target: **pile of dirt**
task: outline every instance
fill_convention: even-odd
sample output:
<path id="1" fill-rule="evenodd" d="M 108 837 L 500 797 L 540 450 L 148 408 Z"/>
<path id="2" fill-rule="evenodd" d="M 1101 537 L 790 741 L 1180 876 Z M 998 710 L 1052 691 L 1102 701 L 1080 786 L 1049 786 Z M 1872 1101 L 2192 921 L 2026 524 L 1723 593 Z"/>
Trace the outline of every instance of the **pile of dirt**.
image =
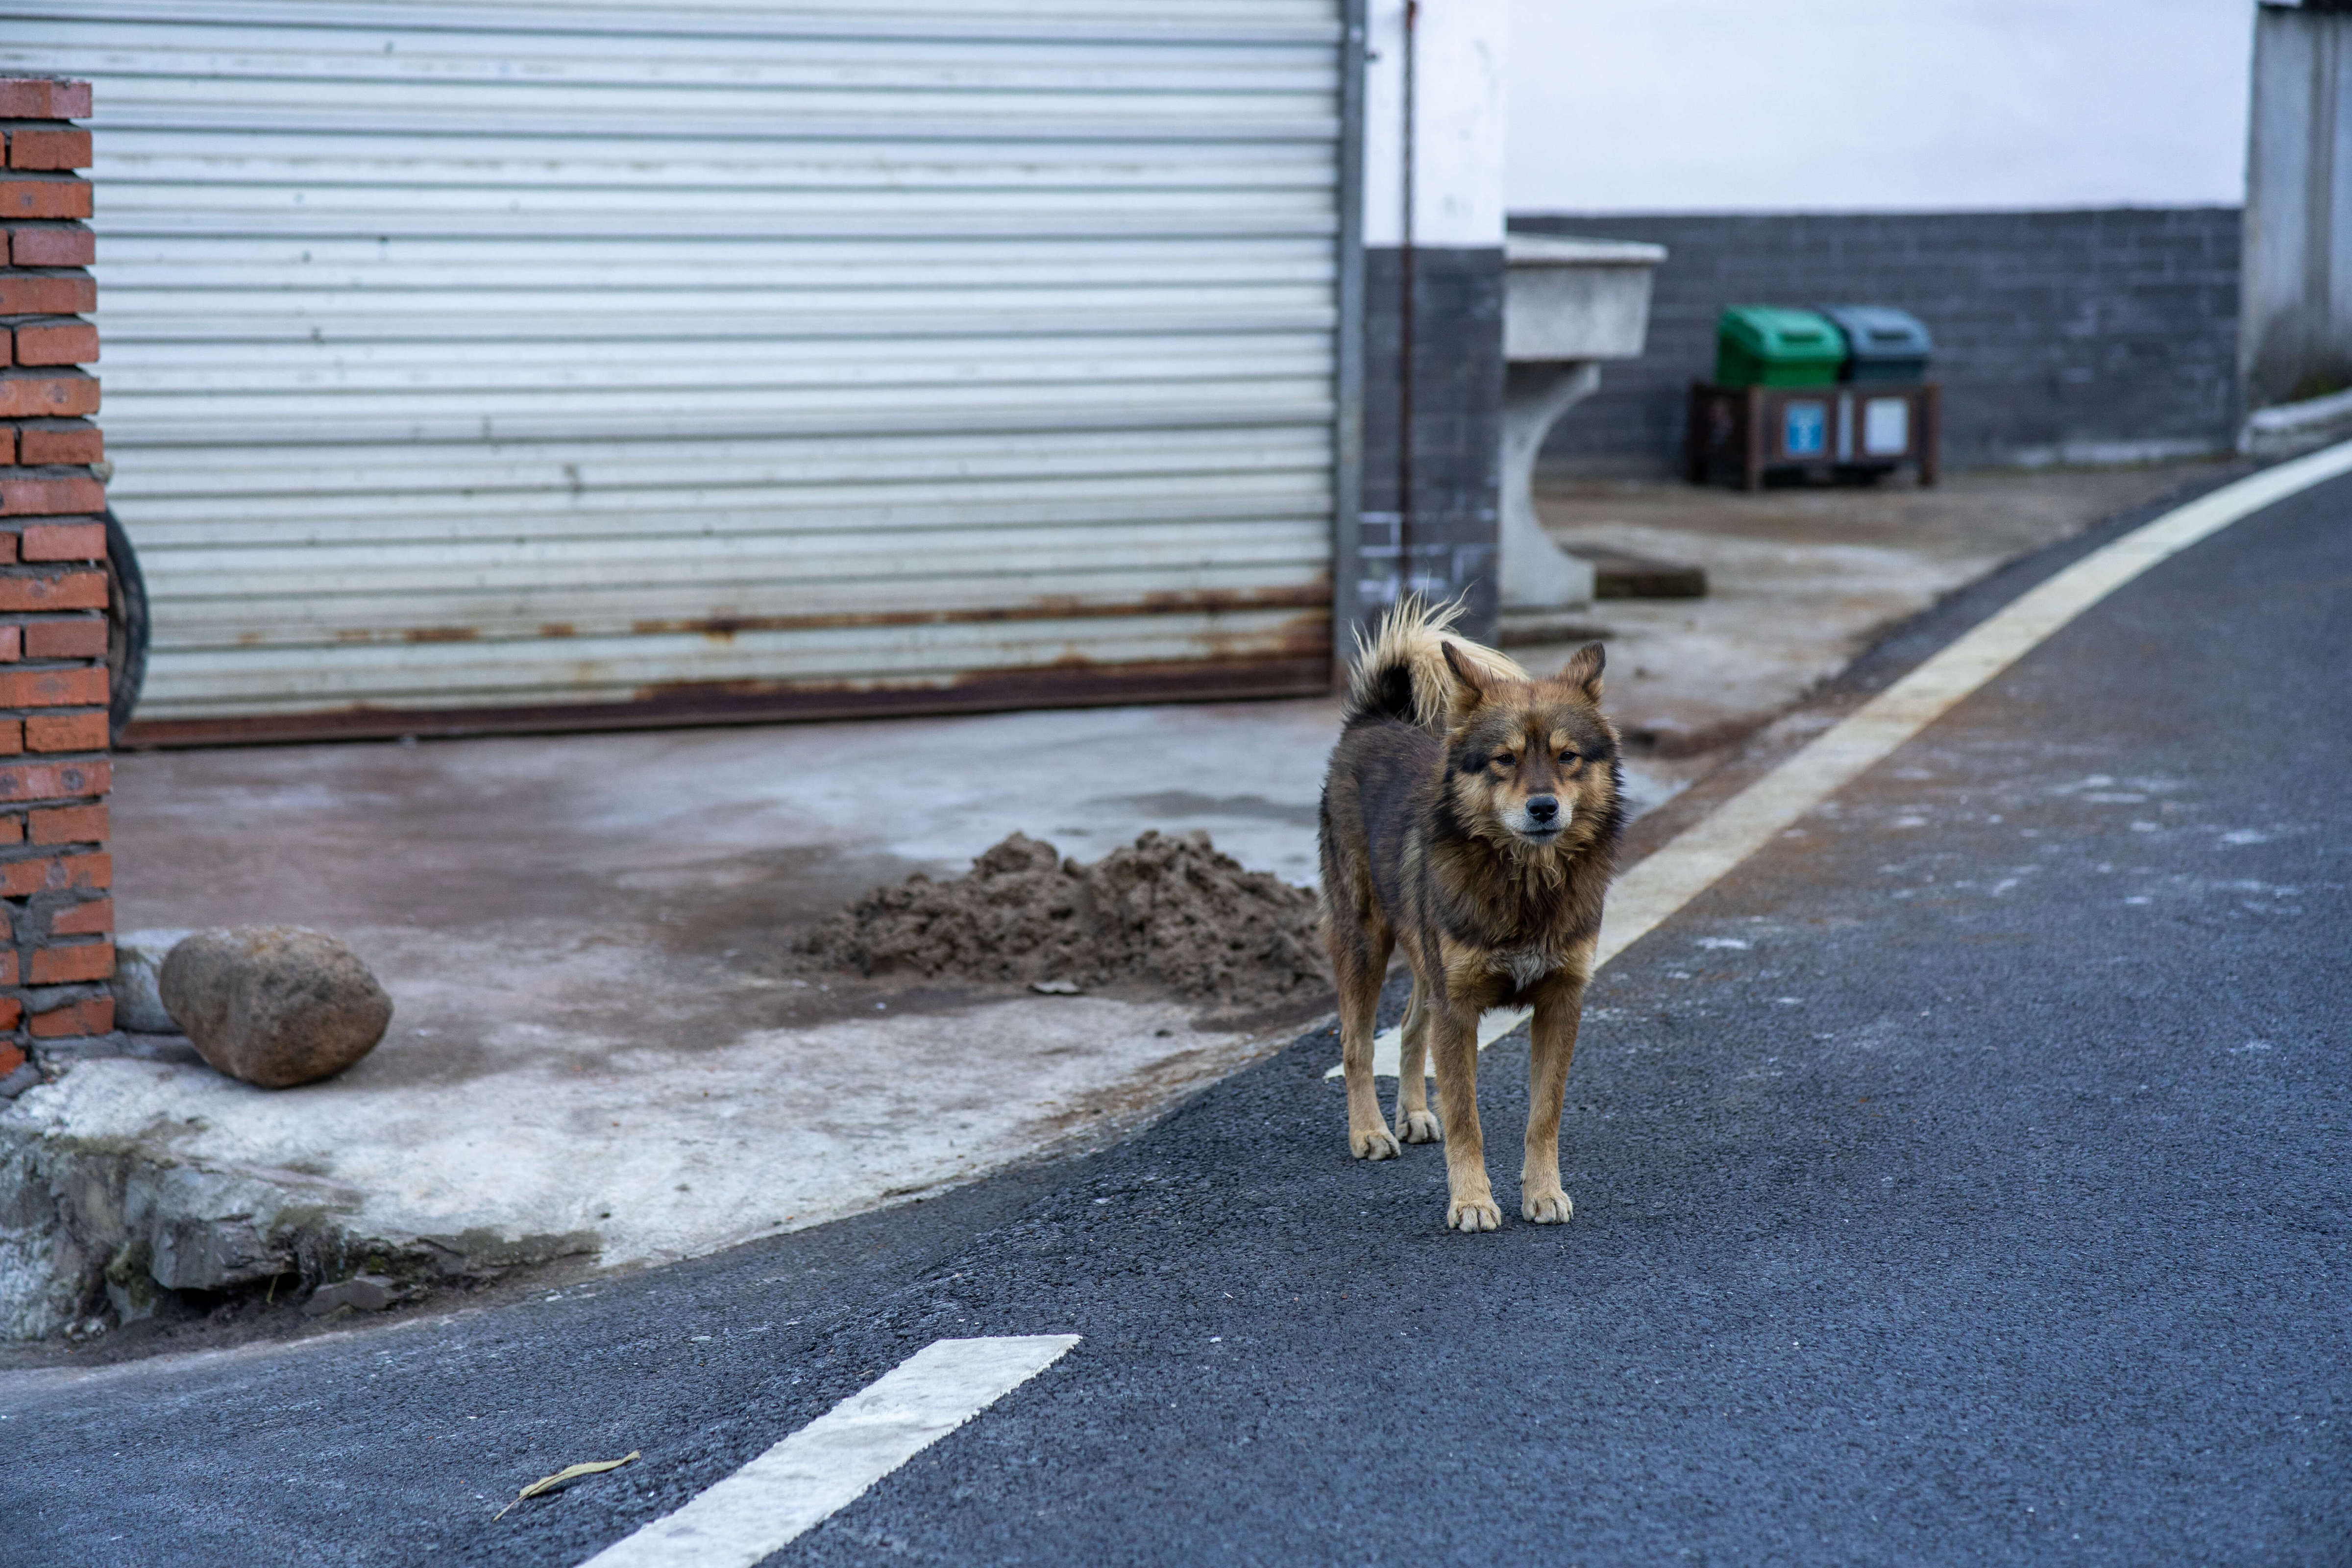
<path id="1" fill-rule="evenodd" d="M 919 873 L 899 886 L 877 888 L 815 927 L 802 943 L 803 952 L 856 973 L 1024 983 L 1066 981 L 1086 987 L 1147 985 L 1189 999 L 1251 1009 L 1316 1001 L 1330 990 L 1314 894 L 1265 873 L 1249 871 L 1215 849 L 1205 832 L 1173 837 L 1150 832 L 1090 866 L 1062 858 L 1054 846 L 1016 833 L 978 857 L 970 876 L 940 883 Z"/>

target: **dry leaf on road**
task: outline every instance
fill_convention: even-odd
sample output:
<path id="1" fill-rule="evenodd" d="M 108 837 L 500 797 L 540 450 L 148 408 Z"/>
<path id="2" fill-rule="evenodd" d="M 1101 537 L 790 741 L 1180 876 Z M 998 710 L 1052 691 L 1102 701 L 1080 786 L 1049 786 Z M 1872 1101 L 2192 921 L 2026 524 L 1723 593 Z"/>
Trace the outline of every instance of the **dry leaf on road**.
<path id="1" fill-rule="evenodd" d="M 541 1479 L 521 1489 L 515 1501 L 509 1504 L 493 1516 L 493 1523 L 522 1500 L 548 1493 L 563 1483 L 581 1477 L 615 1469 L 640 1458 L 640 1452 L 634 1450 L 618 1460 L 585 1462 L 572 1465 L 554 1474 Z"/>

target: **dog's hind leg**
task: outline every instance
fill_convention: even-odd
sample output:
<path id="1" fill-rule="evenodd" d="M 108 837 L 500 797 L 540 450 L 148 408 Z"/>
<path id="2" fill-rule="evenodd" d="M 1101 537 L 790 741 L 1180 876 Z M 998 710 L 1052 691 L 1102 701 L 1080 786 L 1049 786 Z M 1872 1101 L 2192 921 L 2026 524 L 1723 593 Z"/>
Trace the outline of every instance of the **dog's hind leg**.
<path id="1" fill-rule="evenodd" d="M 1339 1003 L 1343 1068 L 1347 1095 L 1349 1152 L 1354 1158 L 1375 1160 L 1395 1158 L 1402 1151 L 1381 1111 L 1374 1077 L 1372 1057 L 1379 997 L 1394 940 L 1385 924 L 1356 919 L 1342 921 L 1336 913 L 1329 921 L 1329 942 Z"/>
<path id="2" fill-rule="evenodd" d="M 1449 1192 L 1447 1226 L 1465 1232 L 1499 1230 L 1501 1217 L 1486 1170 L 1476 1099 L 1477 1035 L 1478 1012 L 1441 994 L 1432 994 L 1427 1029 L 1434 1053 L 1444 1131 Z"/>
<path id="3" fill-rule="evenodd" d="M 1415 1143 L 1437 1141 L 1443 1134 L 1440 1121 L 1429 1107 L 1426 1078 L 1429 1013 L 1422 983 L 1416 976 L 1401 1034 L 1400 1071 L 1396 1123 L 1397 1133 L 1403 1142 Z"/>
<path id="4" fill-rule="evenodd" d="M 1523 1215 L 1538 1224 L 1562 1223 L 1574 1212 L 1560 1179 L 1559 1142 L 1565 1088 L 1579 1032 L 1590 946 L 1575 968 L 1557 973 L 1536 998 L 1530 1036 L 1529 1106 L 1521 1182 Z"/>

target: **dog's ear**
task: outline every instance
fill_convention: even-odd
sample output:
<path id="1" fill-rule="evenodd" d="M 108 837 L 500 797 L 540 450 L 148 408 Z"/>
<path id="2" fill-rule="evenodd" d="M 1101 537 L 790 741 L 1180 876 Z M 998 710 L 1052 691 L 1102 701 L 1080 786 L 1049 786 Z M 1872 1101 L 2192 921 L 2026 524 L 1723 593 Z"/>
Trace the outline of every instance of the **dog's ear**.
<path id="1" fill-rule="evenodd" d="M 1463 655 L 1452 641 L 1444 641 L 1440 644 L 1444 660 L 1455 679 L 1453 707 L 1456 714 L 1465 714 L 1481 705 L 1490 695 L 1491 675 L 1475 660 Z"/>
<path id="2" fill-rule="evenodd" d="M 1596 640 L 1582 647 L 1569 660 L 1556 679 L 1562 684 L 1580 689 L 1587 700 L 1597 704 L 1601 699 L 1604 659 L 1603 645 Z"/>

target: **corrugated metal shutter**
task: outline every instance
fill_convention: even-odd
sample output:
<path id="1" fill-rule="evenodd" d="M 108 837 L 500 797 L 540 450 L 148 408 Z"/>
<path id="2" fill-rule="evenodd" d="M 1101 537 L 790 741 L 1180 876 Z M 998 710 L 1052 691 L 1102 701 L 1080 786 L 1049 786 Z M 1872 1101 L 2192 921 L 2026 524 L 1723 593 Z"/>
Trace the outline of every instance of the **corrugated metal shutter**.
<path id="1" fill-rule="evenodd" d="M 100 323 L 113 501 L 140 548 L 154 604 L 154 651 L 141 726 L 149 738 L 509 725 L 1320 688 L 1328 654 L 1341 65 L 1338 0 L 940 0 L 827 9 L 782 5 L 71 3 L 10 6 L 0 62 L 95 81 Z"/>

